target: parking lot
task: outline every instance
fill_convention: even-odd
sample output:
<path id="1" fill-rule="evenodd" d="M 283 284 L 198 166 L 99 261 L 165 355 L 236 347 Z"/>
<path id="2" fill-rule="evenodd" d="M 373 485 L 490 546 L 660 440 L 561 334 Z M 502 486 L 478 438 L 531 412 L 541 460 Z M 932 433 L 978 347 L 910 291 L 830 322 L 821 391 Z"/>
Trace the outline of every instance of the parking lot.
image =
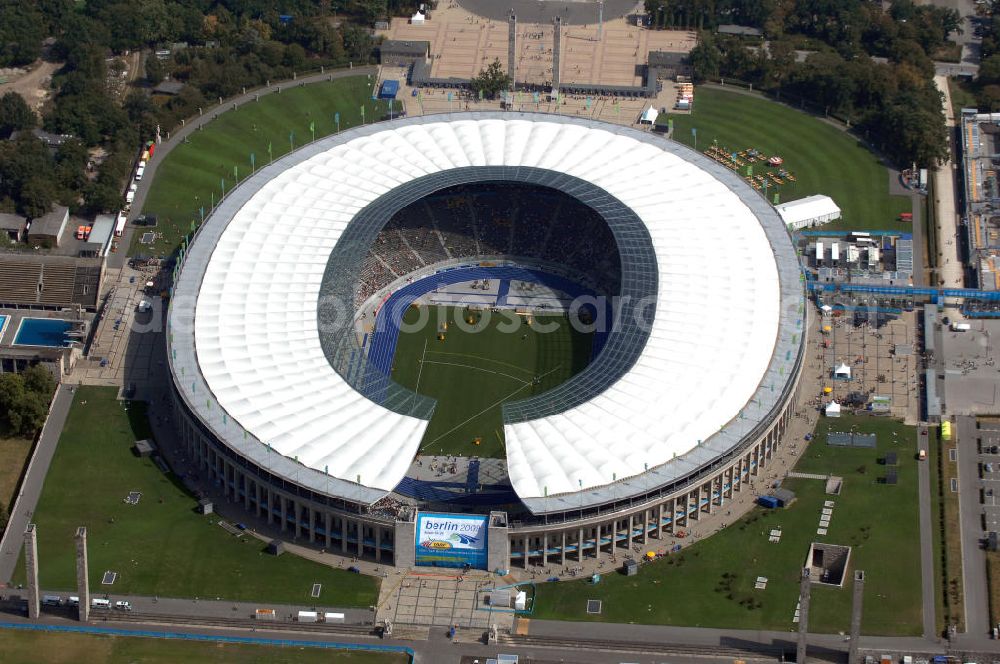
<path id="1" fill-rule="evenodd" d="M 992 419 L 980 418 L 978 422 L 976 452 L 977 450 L 977 465 L 980 481 L 980 498 L 983 505 L 983 528 L 984 532 L 995 531 L 1000 531 L 1000 419 Z"/>

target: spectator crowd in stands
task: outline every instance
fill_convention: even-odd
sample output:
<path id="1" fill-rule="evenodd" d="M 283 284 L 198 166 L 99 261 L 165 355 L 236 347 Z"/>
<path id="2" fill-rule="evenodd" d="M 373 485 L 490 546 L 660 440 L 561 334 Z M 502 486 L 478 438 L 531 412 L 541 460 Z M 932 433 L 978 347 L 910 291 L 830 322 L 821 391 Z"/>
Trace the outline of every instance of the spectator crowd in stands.
<path id="1" fill-rule="evenodd" d="M 620 260 L 613 234 L 604 219 L 594 210 L 568 195 L 546 187 L 498 182 L 450 187 L 413 203 L 397 213 L 380 232 L 362 264 L 355 294 L 356 306 L 398 278 L 425 267 L 445 260 L 493 257 L 555 263 L 591 277 L 595 292 L 615 295 L 620 286 Z"/>

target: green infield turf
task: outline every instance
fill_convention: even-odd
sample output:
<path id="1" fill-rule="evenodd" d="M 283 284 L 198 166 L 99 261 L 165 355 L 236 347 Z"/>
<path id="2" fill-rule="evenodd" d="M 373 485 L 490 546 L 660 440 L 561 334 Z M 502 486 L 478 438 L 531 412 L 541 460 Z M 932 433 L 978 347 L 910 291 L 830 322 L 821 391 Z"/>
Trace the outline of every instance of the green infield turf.
<path id="1" fill-rule="evenodd" d="M 708 87 L 697 87 L 693 114 L 670 114 L 674 124 L 674 138 L 684 143 L 704 152 L 715 143 L 729 153 L 755 148 L 769 155 L 779 155 L 784 158 L 784 168 L 792 173 L 796 180 L 779 187 L 781 201 L 788 201 L 815 194 L 830 195 L 842 210 L 842 219 L 822 227 L 832 229 L 885 229 L 911 232 L 911 226 L 897 221 L 899 213 L 911 211 L 908 197 L 889 195 L 889 173 L 885 165 L 854 136 L 838 129 L 811 115 L 762 98 Z M 755 175 L 762 175 L 767 169 L 759 163 L 755 165 Z M 697 140 L 692 134 L 692 129 L 697 129 Z M 767 197 L 773 202 L 773 189 Z"/>
<path id="2" fill-rule="evenodd" d="M 393 361 L 393 377 L 395 381 L 421 394 L 437 399 L 437 405 L 421 446 L 422 454 L 503 457 L 502 405 L 552 389 L 585 367 L 590 359 L 594 335 L 574 329 L 566 315 L 535 315 L 529 325 L 524 317 L 512 313 L 471 312 L 461 307 L 411 307 L 404 316 L 403 326 Z M 473 324 L 466 323 L 471 315 Z"/>
<path id="3" fill-rule="evenodd" d="M 167 639 L 109 636 L 1 629 L 0 634 L 0 649 L 5 664 L 76 664 L 82 662 L 89 664 L 176 664 L 183 662 L 206 664 L 266 663 L 271 664 L 317 664 L 331 662 L 335 664 L 406 664 L 410 659 L 407 655 L 369 652 L 355 652 L 323 648 L 285 647 L 227 643 L 199 642 Z"/>
<path id="4" fill-rule="evenodd" d="M 809 631 L 824 633 L 849 631 L 854 569 L 866 571 L 862 632 L 867 634 L 918 635 L 922 632 L 915 429 L 887 419 L 844 417 L 823 420 L 795 470 L 806 473 L 839 475 L 845 479 L 841 496 L 826 495 L 824 480 L 788 479 L 783 485 L 797 493 L 797 499 L 789 508 L 770 510 L 755 508 L 744 518 L 680 552 L 641 566 L 638 576 L 628 577 L 609 571 L 598 585 L 583 581 L 538 584 L 534 618 L 584 620 L 748 629 L 794 630 L 793 616 L 799 592 L 799 574 L 810 544 L 815 541 L 852 546 L 848 579 L 842 588 L 813 585 Z M 826 430 L 851 431 L 877 433 L 878 449 L 837 448 L 826 445 Z M 891 487 L 878 481 L 886 472 L 879 461 L 887 451 L 897 451 L 899 484 Z M 825 500 L 836 501 L 827 535 L 817 535 L 819 519 Z M 587 599 L 603 599 L 603 614 L 594 617 L 586 613 Z M 754 590 L 754 582 L 759 575 L 769 579 L 765 590 Z M 781 527 L 780 543 L 769 542 L 769 532 Z M 651 545 L 656 551 L 670 547 L 670 537 Z"/>
<path id="5" fill-rule="evenodd" d="M 194 220 L 200 220 L 200 208 L 204 207 L 207 216 L 213 203 L 221 198 L 223 179 L 228 192 L 237 181 L 250 176 L 252 168 L 259 168 L 312 140 L 310 125 L 314 123 L 316 139 L 336 131 L 335 114 L 339 112 L 341 131 L 362 123 L 361 106 L 365 105 L 365 120 L 370 123 L 387 112 L 384 102 L 371 101 L 371 85 L 366 75 L 307 85 L 263 96 L 259 100 L 219 114 L 218 118 L 189 136 L 188 141 L 174 148 L 159 166 L 143 208 L 144 213 L 158 215 L 157 232 L 163 234 L 151 245 L 138 244 L 141 232 L 135 233 L 130 254 L 169 255 L 177 248 Z"/>
<path id="6" fill-rule="evenodd" d="M 248 534 L 235 538 L 218 525 L 219 515 L 196 515 L 197 502 L 172 475 L 166 475 L 148 458 L 137 458 L 131 450 L 135 440 L 149 437 L 144 404 L 134 403 L 126 411 L 114 388 L 81 387 L 75 392 L 72 408 L 55 452 L 33 520 L 37 524 L 41 587 L 52 591 L 76 589 L 74 535 L 78 526 L 87 526 L 91 592 L 209 598 L 334 606 L 369 606 L 377 600 L 377 580 L 326 566 L 291 555 L 276 557 L 264 553 L 265 544 Z M 100 585 L 105 570 L 119 572 L 112 586 Z M 137 505 L 125 504 L 124 498 L 132 491 L 142 492 Z M 309 597 L 313 583 L 323 583 L 319 600 Z M 15 582 L 24 583 L 23 556 L 15 574 Z"/>

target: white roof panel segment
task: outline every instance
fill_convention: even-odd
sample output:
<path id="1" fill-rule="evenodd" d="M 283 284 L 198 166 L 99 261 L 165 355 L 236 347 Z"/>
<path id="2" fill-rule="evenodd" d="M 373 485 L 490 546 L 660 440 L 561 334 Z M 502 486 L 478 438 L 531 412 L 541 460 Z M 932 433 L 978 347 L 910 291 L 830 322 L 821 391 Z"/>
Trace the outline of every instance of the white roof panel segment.
<path id="1" fill-rule="evenodd" d="M 635 365 L 604 393 L 567 412 L 506 427 L 509 477 L 522 498 L 571 492 L 639 474 L 687 452 L 735 418 L 759 386 L 774 349 L 779 319 L 779 281 L 773 253 L 758 219 L 730 188 L 696 165 L 638 139 L 601 128 L 535 119 L 491 119 L 427 122 L 374 132 L 309 156 L 262 185 L 232 217 L 209 257 L 195 311 L 194 336 L 201 374 L 221 408 L 252 435 L 301 464 L 368 487 L 390 490 L 404 477 L 426 428 L 426 422 L 390 411 L 358 394 L 328 363 L 321 346 L 316 315 L 320 286 L 329 256 L 350 220 L 365 206 L 400 185 L 422 176 L 464 166 L 529 166 L 556 170 L 594 183 L 632 209 L 648 228 L 657 259 L 659 284 L 655 320 L 646 345 Z"/>

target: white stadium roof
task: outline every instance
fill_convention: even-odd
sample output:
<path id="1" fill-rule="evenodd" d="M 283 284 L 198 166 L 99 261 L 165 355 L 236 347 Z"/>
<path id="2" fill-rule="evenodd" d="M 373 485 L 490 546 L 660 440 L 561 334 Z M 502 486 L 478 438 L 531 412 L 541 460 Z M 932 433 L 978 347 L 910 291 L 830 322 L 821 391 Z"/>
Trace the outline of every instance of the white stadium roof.
<path id="1" fill-rule="evenodd" d="M 354 216 L 368 204 L 419 177 L 465 166 L 528 166 L 567 173 L 602 188 L 634 212 L 647 226 L 655 252 L 659 278 L 654 324 L 638 360 L 607 390 L 581 405 L 558 414 L 505 426 L 510 481 L 521 499 L 576 492 L 633 477 L 676 460 L 680 474 L 705 462 L 696 452 L 684 460 L 703 440 L 714 455 L 733 448 L 738 435 L 712 448 L 708 441 L 748 414 L 744 434 L 766 416 L 770 405 L 754 395 L 766 382 L 786 381 L 795 358 L 776 342 L 798 342 L 787 293 L 802 293 L 797 279 L 789 292 L 774 255 L 795 257 L 779 219 L 748 186 L 742 193 L 732 174 L 686 148 L 621 127 L 546 115 L 510 113 L 423 117 L 370 126 L 318 141 L 258 172 L 232 193 L 202 228 L 183 265 L 170 311 L 172 366 L 178 390 L 206 426 L 242 453 L 290 478 L 301 465 L 320 471 L 313 485 L 371 500 L 395 487 L 406 474 L 426 428 L 426 421 L 393 412 L 359 394 L 331 367 L 321 347 L 316 314 L 321 282 L 333 248 Z M 280 459 L 262 444 L 299 463 Z M 761 218 L 774 217 L 766 232 Z"/>

